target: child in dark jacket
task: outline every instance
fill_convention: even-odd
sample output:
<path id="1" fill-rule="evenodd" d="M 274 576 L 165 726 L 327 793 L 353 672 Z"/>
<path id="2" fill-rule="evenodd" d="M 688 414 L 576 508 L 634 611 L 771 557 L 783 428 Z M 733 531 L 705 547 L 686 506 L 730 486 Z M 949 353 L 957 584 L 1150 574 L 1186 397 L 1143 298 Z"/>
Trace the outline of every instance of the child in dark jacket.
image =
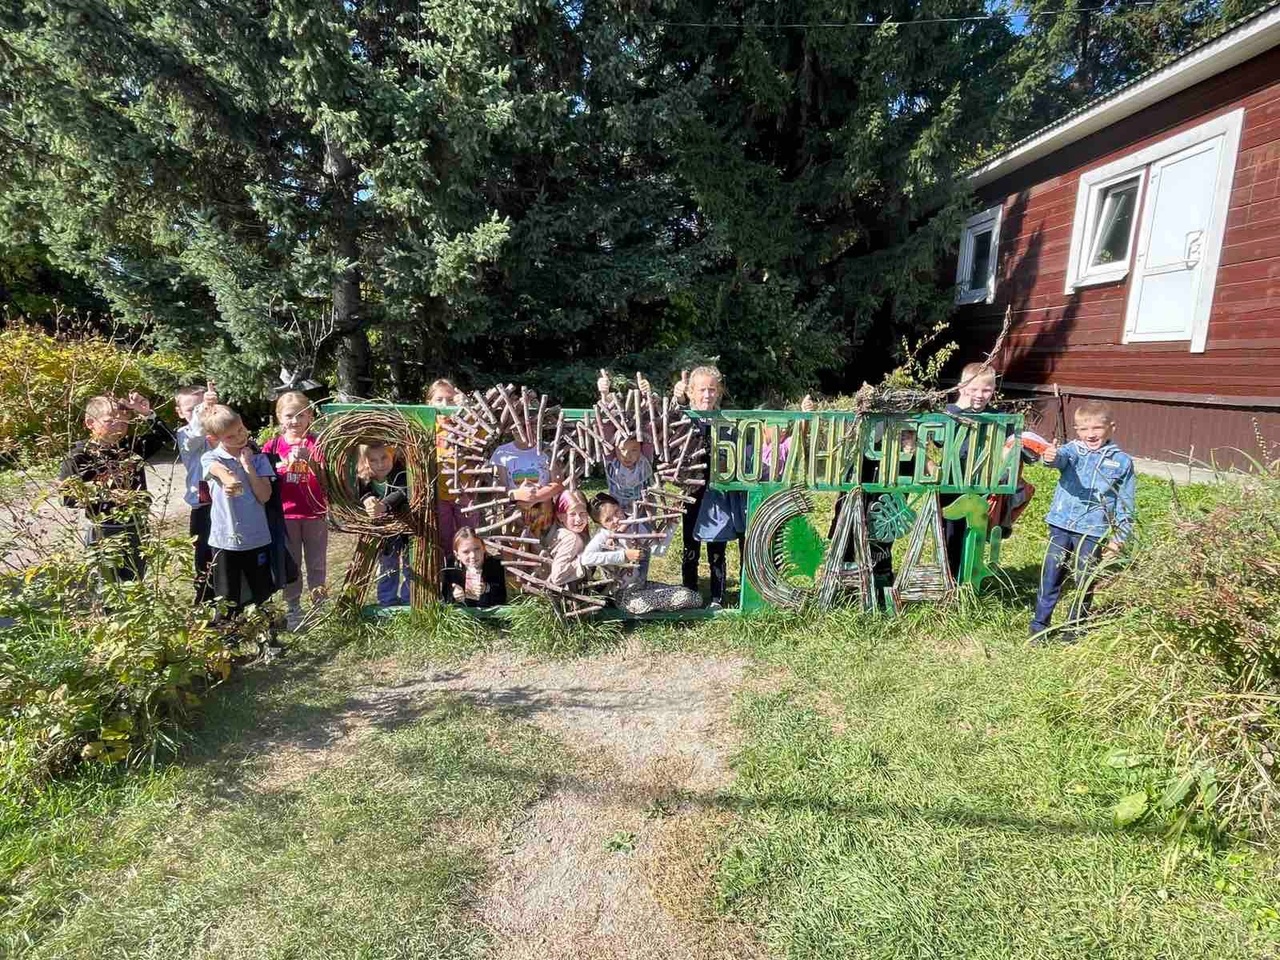
<path id="1" fill-rule="evenodd" d="M 957 401 L 946 406 L 946 412 L 955 415 L 996 412 L 990 405 L 996 392 L 997 372 L 985 363 L 970 363 L 963 368 L 957 390 Z M 953 576 L 960 577 L 968 525 L 965 519 L 944 520 L 944 527 L 948 560 Z M 1020 483 L 1018 493 L 1013 495 L 1011 506 L 1015 509 L 1022 506 L 1034 491 L 1033 487 Z M 1038 459 L 1035 453 L 1023 446 L 1021 457 L 1022 463 L 1033 463 Z M 969 454 L 968 439 L 961 446 L 960 457 L 967 462 Z M 941 503 L 945 506 L 956 499 L 956 494 L 942 496 Z M 1006 538 L 1011 533 L 1010 529 L 1005 531 Z M 993 451 L 992 455 L 998 455 L 999 451 Z"/>
<path id="2" fill-rule="evenodd" d="M 452 549 L 458 565 L 444 569 L 442 594 L 444 599 L 475 608 L 488 608 L 507 603 L 507 592 L 503 565 L 498 557 L 486 555 L 484 540 L 470 527 L 463 527 L 454 535 Z"/>
<path id="3" fill-rule="evenodd" d="M 357 477 L 357 495 L 370 517 L 375 518 L 394 514 L 407 509 L 409 492 L 405 468 L 396 462 L 389 447 L 381 441 L 368 441 L 358 446 Z M 408 606 L 411 576 L 407 535 L 401 535 L 385 538 L 379 560 L 379 574 L 377 584 L 377 598 L 380 606 Z"/>
<path id="4" fill-rule="evenodd" d="M 164 432 L 155 428 L 155 418 L 148 401 L 135 392 L 123 400 L 106 396 L 92 397 L 85 406 L 84 420 L 90 438 L 74 445 L 62 462 L 59 474 L 59 489 L 65 506 L 84 509 L 89 526 L 85 536 L 86 547 L 117 537 L 125 545 L 114 570 L 116 581 L 129 581 L 142 578 L 145 564 L 141 552 L 141 537 L 150 503 L 145 476 L 145 460 L 160 448 L 168 438 Z"/>
<path id="5" fill-rule="evenodd" d="M 1077 439 L 1060 447 L 1051 444 L 1043 454 L 1043 462 L 1061 473 L 1046 520 L 1049 528 L 1049 546 L 1042 569 L 1034 617 L 1030 629 L 1033 638 L 1047 630 L 1068 574 L 1076 579 L 1078 592 L 1068 617 L 1068 628 L 1062 639 L 1072 641 L 1080 623 L 1089 615 L 1093 589 L 1091 574 L 1100 558 L 1117 556 L 1131 533 L 1135 506 L 1135 473 L 1132 459 L 1110 440 L 1115 425 L 1108 405 L 1102 401 L 1089 401 L 1081 404 L 1075 412 L 1074 425 Z"/>

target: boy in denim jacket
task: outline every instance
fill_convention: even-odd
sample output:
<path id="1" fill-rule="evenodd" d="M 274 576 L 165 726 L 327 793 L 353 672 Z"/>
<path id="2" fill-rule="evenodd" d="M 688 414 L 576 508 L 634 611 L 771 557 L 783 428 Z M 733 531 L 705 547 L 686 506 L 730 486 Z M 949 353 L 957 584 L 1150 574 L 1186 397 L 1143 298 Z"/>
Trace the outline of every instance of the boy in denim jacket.
<path id="1" fill-rule="evenodd" d="M 1131 533 L 1135 496 L 1135 473 L 1132 459 L 1110 440 L 1115 426 L 1109 406 L 1101 401 L 1087 401 L 1075 411 L 1074 424 L 1077 439 L 1062 446 L 1050 445 L 1043 454 L 1043 462 L 1062 471 L 1047 518 L 1049 529 L 1049 547 L 1043 564 L 1035 613 L 1030 629 L 1033 638 L 1047 630 L 1069 571 L 1080 586 L 1069 614 L 1070 631 L 1063 637 L 1069 642 L 1075 639 L 1074 627 L 1088 616 L 1092 598 L 1091 572 L 1101 556 L 1115 557 Z"/>

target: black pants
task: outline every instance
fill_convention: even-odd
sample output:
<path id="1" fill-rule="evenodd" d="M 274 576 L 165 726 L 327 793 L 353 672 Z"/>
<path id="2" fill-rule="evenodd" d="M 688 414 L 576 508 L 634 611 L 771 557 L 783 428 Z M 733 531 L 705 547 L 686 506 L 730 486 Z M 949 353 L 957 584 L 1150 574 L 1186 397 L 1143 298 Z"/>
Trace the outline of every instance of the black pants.
<path id="1" fill-rule="evenodd" d="M 960 575 L 968 526 L 966 519 L 958 520 L 944 520 L 944 537 L 948 562 L 952 575 L 958 579 Z"/>
<path id="2" fill-rule="evenodd" d="M 697 501 L 688 505 L 682 518 L 682 582 L 684 586 L 696 592 L 698 588 L 698 576 L 702 542 L 693 535 L 701 503 L 700 496 Z M 726 558 L 727 542 L 705 542 L 710 576 L 710 601 L 724 603 L 727 577 L 727 565 Z"/>
<path id="3" fill-rule="evenodd" d="M 226 601 L 232 614 L 240 609 L 243 590 L 246 585 L 252 604 L 262 605 L 271 597 L 275 589 L 275 584 L 272 567 L 271 546 L 241 551 L 214 549 L 209 579 L 214 594 L 219 600 Z"/>
<path id="4" fill-rule="evenodd" d="M 194 576 L 195 600 L 197 604 L 202 604 L 212 599 L 213 593 L 210 581 L 210 569 L 213 558 L 213 551 L 208 542 L 210 533 L 211 509 L 210 504 L 203 504 L 192 508 L 189 524 L 189 535 L 195 538 L 194 555 Z"/>

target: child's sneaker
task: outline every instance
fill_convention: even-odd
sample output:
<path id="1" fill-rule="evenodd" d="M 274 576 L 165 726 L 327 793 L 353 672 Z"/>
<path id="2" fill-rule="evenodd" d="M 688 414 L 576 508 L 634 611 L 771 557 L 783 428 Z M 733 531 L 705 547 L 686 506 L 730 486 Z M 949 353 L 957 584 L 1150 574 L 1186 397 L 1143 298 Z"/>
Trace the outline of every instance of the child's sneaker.
<path id="1" fill-rule="evenodd" d="M 303 619 L 304 614 L 300 605 L 291 605 L 288 609 L 286 615 L 286 628 L 288 632 L 296 632 Z"/>

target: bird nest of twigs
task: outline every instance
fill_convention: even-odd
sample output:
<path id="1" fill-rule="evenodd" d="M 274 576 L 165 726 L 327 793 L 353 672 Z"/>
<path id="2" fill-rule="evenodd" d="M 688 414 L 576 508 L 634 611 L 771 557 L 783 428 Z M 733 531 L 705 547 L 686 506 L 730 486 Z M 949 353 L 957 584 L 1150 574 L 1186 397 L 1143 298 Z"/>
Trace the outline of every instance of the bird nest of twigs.
<path id="1" fill-rule="evenodd" d="M 706 449 L 698 427 L 666 398 L 656 398 L 648 391 L 632 391 L 624 400 L 612 396 L 601 401 L 581 420 L 567 420 L 561 407 L 530 388 L 503 384 L 460 397 L 457 414 L 442 421 L 449 447 L 445 477 L 451 491 L 460 497 L 460 510 L 526 592 L 547 596 L 561 615 L 578 618 L 606 605 L 605 593 L 618 582 L 608 579 L 561 585 L 549 581 L 550 555 L 545 541 L 547 508 L 522 506 L 513 501 L 492 458 L 500 446 L 511 441 L 546 456 L 550 474 L 572 491 L 626 439 L 635 438 L 652 451 L 653 477 L 625 523 L 630 531 L 617 536 L 640 544 L 663 539 L 663 528 L 678 517 L 705 481 Z"/>

